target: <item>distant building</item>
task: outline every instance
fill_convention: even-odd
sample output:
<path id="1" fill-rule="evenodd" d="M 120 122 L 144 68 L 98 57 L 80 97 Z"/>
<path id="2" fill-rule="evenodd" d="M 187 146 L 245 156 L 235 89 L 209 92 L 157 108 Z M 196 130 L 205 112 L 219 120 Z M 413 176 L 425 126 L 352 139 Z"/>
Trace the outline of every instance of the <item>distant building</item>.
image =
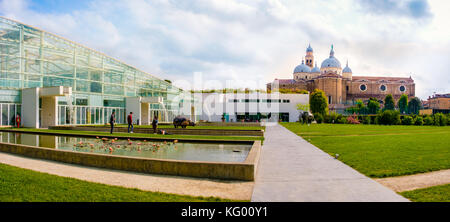
<path id="1" fill-rule="evenodd" d="M 236 122 L 247 121 L 251 122 L 262 121 L 270 121 L 295 122 L 299 120 L 300 114 L 309 109 L 309 94 L 287 94 L 273 93 L 269 94 L 265 93 L 202 93 L 202 106 L 200 120 L 214 122 L 218 122 L 222 121 L 229 122 Z M 298 111 L 297 104 L 301 104 L 305 110 Z M 201 99 L 195 99 L 199 101 Z"/>
<path id="2" fill-rule="evenodd" d="M 428 100 L 423 102 L 423 107 L 424 109 L 420 111 L 420 114 L 425 114 L 446 113 L 450 113 L 450 93 L 446 93 L 448 94 L 436 94 L 431 97 L 431 95 L 428 99 Z"/>
<path id="3" fill-rule="evenodd" d="M 290 89 L 306 90 L 311 92 L 315 89 L 323 90 L 327 96 L 330 110 L 341 112 L 346 108 L 355 104 L 356 101 L 360 99 L 364 101 L 372 97 L 377 98 L 382 105 L 384 99 L 387 94 L 392 94 L 395 100 L 398 100 L 403 93 L 411 97 L 415 97 L 415 85 L 414 80 L 410 77 L 383 77 L 361 76 L 353 76 L 352 71 L 347 62 L 346 67 L 342 68 L 339 60 L 333 55 L 335 54 L 333 46 L 331 47 L 330 56 L 324 60 L 319 68 L 314 60 L 313 50 L 310 44 L 306 51 L 305 60 L 293 70 L 293 79 L 275 79 L 274 82 L 267 84 L 267 90 Z"/>

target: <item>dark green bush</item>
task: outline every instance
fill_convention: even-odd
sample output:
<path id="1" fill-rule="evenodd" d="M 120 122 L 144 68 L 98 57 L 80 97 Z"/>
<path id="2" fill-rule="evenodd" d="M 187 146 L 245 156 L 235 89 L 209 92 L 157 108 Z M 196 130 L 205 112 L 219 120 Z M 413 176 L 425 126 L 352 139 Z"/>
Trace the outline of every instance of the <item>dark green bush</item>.
<path id="1" fill-rule="evenodd" d="M 414 121 L 415 126 L 416 125 L 419 125 L 420 126 L 424 124 L 423 118 L 419 116 L 417 116 Z"/>
<path id="2" fill-rule="evenodd" d="M 427 125 L 433 125 L 434 123 L 434 119 L 430 116 L 426 116 L 424 119 L 424 124 Z"/>
<path id="3" fill-rule="evenodd" d="M 315 112 L 314 117 L 317 123 L 319 123 L 319 124 L 323 122 L 324 118 L 323 118 L 322 114 L 318 113 L 316 113 Z"/>
<path id="4" fill-rule="evenodd" d="M 386 110 L 382 112 L 378 114 L 377 113 L 378 124 L 387 125 L 396 125 L 401 123 L 399 113 L 398 111 L 388 110 Z"/>
<path id="5" fill-rule="evenodd" d="M 368 116 L 363 116 L 362 121 L 363 124 L 370 124 L 371 122 L 371 118 Z"/>
<path id="6" fill-rule="evenodd" d="M 338 119 L 336 123 L 341 124 L 346 124 L 348 122 L 346 117 L 344 117 L 341 115 Z"/>
<path id="7" fill-rule="evenodd" d="M 413 118 L 410 116 L 404 116 L 401 122 L 403 126 L 404 125 L 413 125 Z"/>
<path id="8" fill-rule="evenodd" d="M 434 125 L 439 126 L 446 126 L 447 124 L 447 119 L 446 115 L 445 115 L 441 113 L 438 113 L 434 114 Z"/>

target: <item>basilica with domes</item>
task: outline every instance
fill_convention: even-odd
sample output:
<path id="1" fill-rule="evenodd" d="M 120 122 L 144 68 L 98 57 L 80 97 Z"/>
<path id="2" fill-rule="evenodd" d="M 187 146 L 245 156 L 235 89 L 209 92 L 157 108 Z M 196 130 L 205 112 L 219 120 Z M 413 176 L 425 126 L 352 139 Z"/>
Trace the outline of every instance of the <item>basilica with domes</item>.
<path id="1" fill-rule="evenodd" d="M 387 94 L 392 94 L 395 100 L 398 100 L 402 94 L 407 94 L 409 98 L 415 96 L 415 85 L 414 80 L 410 77 L 353 76 L 352 70 L 349 66 L 347 61 L 346 65 L 343 69 L 340 62 L 335 56 L 335 52 L 332 44 L 329 58 L 323 60 L 319 68 L 315 60 L 313 48 L 309 45 L 306 50 L 306 55 L 300 65 L 296 66 L 293 72 L 293 79 L 276 79 L 271 83 L 267 83 L 267 89 L 274 91 L 278 89 L 305 90 L 311 92 L 315 89 L 323 90 L 327 96 L 330 110 L 341 112 L 346 108 L 355 104 L 358 99 L 365 101 L 372 97 L 378 99 L 382 105 L 384 99 Z"/>

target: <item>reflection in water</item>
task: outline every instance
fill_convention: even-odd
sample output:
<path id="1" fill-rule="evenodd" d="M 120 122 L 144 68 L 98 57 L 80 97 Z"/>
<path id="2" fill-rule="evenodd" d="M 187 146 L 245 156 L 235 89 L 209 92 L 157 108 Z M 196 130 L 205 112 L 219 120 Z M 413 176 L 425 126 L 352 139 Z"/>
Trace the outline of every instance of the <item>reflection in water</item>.
<path id="1" fill-rule="evenodd" d="M 150 158 L 186 160 L 212 161 L 217 162 L 243 162 L 247 156 L 251 146 L 246 144 L 228 144 L 206 143 L 187 143 L 181 142 L 177 143 L 164 141 L 160 142 L 141 140 L 118 140 L 103 138 L 87 138 L 60 136 L 44 135 L 23 133 L 5 132 L 0 132 L 0 141 L 7 143 L 11 143 L 51 148 L 81 152 L 86 152 L 128 156 Z"/>

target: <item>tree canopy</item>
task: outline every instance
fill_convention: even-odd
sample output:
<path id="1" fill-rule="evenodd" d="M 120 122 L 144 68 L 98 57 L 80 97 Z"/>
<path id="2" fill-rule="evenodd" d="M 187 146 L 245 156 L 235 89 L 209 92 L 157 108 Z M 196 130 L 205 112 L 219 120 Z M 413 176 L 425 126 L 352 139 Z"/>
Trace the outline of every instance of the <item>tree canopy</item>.
<path id="1" fill-rule="evenodd" d="M 421 109 L 422 105 L 421 100 L 419 99 L 420 98 L 415 97 L 411 98 L 411 99 L 408 104 L 408 113 L 411 114 L 419 114 L 419 110 Z"/>
<path id="2" fill-rule="evenodd" d="M 402 94 L 398 102 L 398 106 L 401 114 L 403 114 L 407 112 L 408 104 L 408 96 L 406 94 Z"/>
<path id="3" fill-rule="evenodd" d="M 312 113 L 320 113 L 322 116 L 327 114 L 328 112 L 328 104 L 326 96 L 324 91 L 317 89 L 315 89 L 310 95 L 310 109 Z"/>
<path id="4" fill-rule="evenodd" d="M 392 95 L 391 94 L 387 94 L 389 95 L 386 95 L 384 102 L 384 110 L 394 110 L 395 108 L 395 103 Z"/>

